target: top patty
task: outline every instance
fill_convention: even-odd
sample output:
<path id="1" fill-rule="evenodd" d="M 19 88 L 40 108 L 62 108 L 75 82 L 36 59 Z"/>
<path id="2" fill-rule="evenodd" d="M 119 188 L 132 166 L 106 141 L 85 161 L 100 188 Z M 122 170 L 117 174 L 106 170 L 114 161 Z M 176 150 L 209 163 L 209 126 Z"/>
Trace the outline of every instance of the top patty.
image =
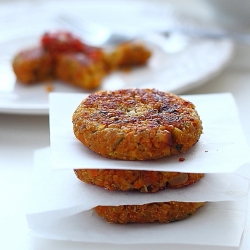
<path id="1" fill-rule="evenodd" d="M 84 100 L 80 104 L 75 111 L 72 118 L 74 131 L 76 138 L 93 151 L 105 157 L 117 159 L 130 160 L 148 160 L 185 152 L 195 144 L 199 139 L 202 132 L 202 124 L 194 105 L 190 102 L 174 94 L 153 89 L 123 89 L 114 91 L 102 91 L 91 94 Z"/>

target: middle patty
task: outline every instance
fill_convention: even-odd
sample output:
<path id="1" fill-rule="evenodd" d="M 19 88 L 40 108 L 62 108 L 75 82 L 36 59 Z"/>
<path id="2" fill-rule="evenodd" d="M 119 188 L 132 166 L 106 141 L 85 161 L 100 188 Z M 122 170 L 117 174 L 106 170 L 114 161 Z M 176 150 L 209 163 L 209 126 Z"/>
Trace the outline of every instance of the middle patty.
<path id="1" fill-rule="evenodd" d="M 187 186 L 192 184 L 198 181 L 205 176 L 203 173 L 189 173 L 171 172 L 149 171 L 134 170 L 96 169 L 75 169 L 74 171 L 78 179 L 82 180 L 81 181 L 103 187 L 109 190 L 119 190 L 124 191 L 137 190 L 141 192 L 148 192 L 152 193 L 162 189 L 168 188 L 179 188 Z"/>

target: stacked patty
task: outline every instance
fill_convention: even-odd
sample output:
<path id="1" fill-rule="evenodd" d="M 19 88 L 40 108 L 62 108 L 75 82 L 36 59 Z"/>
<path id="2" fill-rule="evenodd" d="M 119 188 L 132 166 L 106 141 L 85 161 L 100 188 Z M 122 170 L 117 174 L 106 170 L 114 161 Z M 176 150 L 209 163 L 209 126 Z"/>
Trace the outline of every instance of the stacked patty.
<path id="1" fill-rule="evenodd" d="M 202 132 L 202 123 L 194 105 L 190 102 L 178 96 L 173 94 L 152 89 L 124 89 L 113 91 L 102 91 L 91 94 L 84 100 L 80 104 L 75 111 L 72 118 L 74 133 L 77 139 L 90 149 L 100 155 L 107 158 L 132 161 L 137 160 L 142 161 L 155 160 L 164 157 L 184 153 L 196 144 L 199 139 Z M 203 178 L 205 174 L 154 171 L 128 170 L 98 169 L 75 169 L 76 176 L 82 181 L 103 187 L 109 190 L 120 190 L 124 191 L 137 190 L 141 192 L 156 192 L 167 187 L 174 188 L 180 188 L 194 183 Z M 121 210 L 126 219 L 130 217 L 125 215 L 125 211 L 129 211 L 134 209 L 140 211 L 138 207 L 127 205 L 127 206 L 107 208 L 99 206 L 97 210 L 99 215 L 103 215 L 108 221 L 112 221 L 110 218 L 110 211 L 116 212 Z M 181 218 L 185 218 L 186 210 L 182 208 L 185 207 L 189 210 L 188 214 L 192 214 L 200 206 L 193 203 L 183 203 L 174 202 L 183 210 Z M 167 211 L 166 206 L 171 210 L 171 206 L 167 203 L 158 203 L 153 206 L 150 204 L 141 205 L 144 212 L 145 205 L 150 210 L 156 206 Z M 168 222 L 176 220 L 176 217 L 169 217 L 155 219 L 161 221 Z M 113 220 L 118 223 L 137 222 L 130 219 L 126 220 L 119 220 Z M 144 222 L 139 215 L 138 222 Z M 160 214 L 167 216 L 165 212 Z M 154 209 L 151 211 L 159 211 Z M 108 212 L 109 216 L 105 216 Z"/>
<path id="2" fill-rule="evenodd" d="M 110 206 L 98 206 L 93 209 L 98 213 L 98 215 L 106 219 L 108 222 L 121 224 L 134 223 L 144 223 L 155 222 L 168 223 L 184 219 L 194 214 L 196 210 L 204 205 L 204 202 L 178 202 L 172 201 L 170 202 L 164 202 L 154 203 L 139 205 L 132 205 Z"/>
<path id="3" fill-rule="evenodd" d="M 204 177 L 204 173 L 188 173 L 170 172 L 154 171 L 132 170 L 101 169 L 75 169 L 74 171 L 77 177 L 81 180 L 87 183 L 93 184 L 98 186 L 103 187 L 108 190 L 117 190 L 126 191 L 137 190 L 141 192 L 153 193 L 166 188 L 179 188 L 187 186 L 192 184 Z"/>
<path id="4" fill-rule="evenodd" d="M 73 115 L 73 127 L 76 138 L 93 151 L 105 157 L 116 159 L 129 160 L 150 160 L 185 152 L 193 146 L 199 139 L 202 132 L 202 125 L 199 116 L 192 103 L 183 99 L 176 95 L 155 90 L 147 89 L 125 89 L 114 91 L 102 91 L 89 95 L 77 108 Z"/>

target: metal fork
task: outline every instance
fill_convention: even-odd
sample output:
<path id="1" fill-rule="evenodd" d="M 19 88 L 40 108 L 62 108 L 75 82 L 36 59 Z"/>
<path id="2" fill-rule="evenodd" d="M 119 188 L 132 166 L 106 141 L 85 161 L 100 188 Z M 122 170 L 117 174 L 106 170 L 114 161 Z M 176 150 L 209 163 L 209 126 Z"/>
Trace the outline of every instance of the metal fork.
<path id="1" fill-rule="evenodd" d="M 113 46 L 123 42 L 131 41 L 140 37 L 133 37 L 125 34 L 113 33 L 108 29 L 98 24 L 90 22 L 80 22 L 71 16 L 67 15 L 59 15 L 57 18 L 57 22 L 59 23 L 64 27 L 66 27 L 80 35 L 86 43 L 90 45 L 102 47 L 109 46 Z M 210 28 L 205 28 L 185 26 L 176 26 L 162 31 L 159 35 L 163 36 L 166 38 L 170 37 L 173 34 L 177 33 L 191 37 L 201 38 L 220 39 L 230 39 L 233 41 L 241 44 L 250 45 L 250 34 L 236 32 Z M 146 34 L 140 36 L 141 38 L 146 37 Z"/>
<path id="2" fill-rule="evenodd" d="M 134 37 L 129 36 L 123 34 L 113 33 L 108 29 L 102 26 L 92 22 L 80 22 L 74 18 L 68 15 L 59 15 L 56 20 L 56 21 L 64 27 L 68 28 L 77 34 L 79 34 L 86 43 L 90 45 L 101 47 L 110 46 L 114 46 L 123 42 L 131 41 Z"/>

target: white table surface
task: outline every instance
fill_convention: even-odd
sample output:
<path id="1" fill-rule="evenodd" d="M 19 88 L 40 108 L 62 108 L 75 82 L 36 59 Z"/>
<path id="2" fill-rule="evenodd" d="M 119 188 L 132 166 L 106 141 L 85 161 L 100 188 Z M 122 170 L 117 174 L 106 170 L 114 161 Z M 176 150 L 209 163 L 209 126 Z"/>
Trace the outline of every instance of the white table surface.
<path id="1" fill-rule="evenodd" d="M 34 238 L 29 235 L 29 230 L 25 216 L 27 200 L 27 195 L 29 191 L 32 172 L 32 159 L 34 150 L 49 146 L 49 120 L 48 116 L 36 116 L 18 115 L 0 114 L 0 196 L 1 200 L 0 205 L 0 249 L 7 250 L 26 250 L 30 249 L 39 250 L 50 250 L 59 249 L 64 250 L 73 249 L 119 249 L 121 248 L 102 245 L 100 246 L 85 245 L 81 243 L 68 242 L 64 242 Z M 240 118 L 248 142 L 250 145 L 250 114 L 249 110 L 250 104 L 250 47 L 240 45 L 236 45 L 235 53 L 234 57 L 226 69 L 218 76 L 204 85 L 184 94 L 199 94 L 210 93 L 231 92 L 236 99 L 239 110 Z M 250 212 L 248 208 L 247 223 L 242 245 L 240 250 L 250 250 Z M 144 246 L 143 249 L 151 249 L 151 246 Z"/>

